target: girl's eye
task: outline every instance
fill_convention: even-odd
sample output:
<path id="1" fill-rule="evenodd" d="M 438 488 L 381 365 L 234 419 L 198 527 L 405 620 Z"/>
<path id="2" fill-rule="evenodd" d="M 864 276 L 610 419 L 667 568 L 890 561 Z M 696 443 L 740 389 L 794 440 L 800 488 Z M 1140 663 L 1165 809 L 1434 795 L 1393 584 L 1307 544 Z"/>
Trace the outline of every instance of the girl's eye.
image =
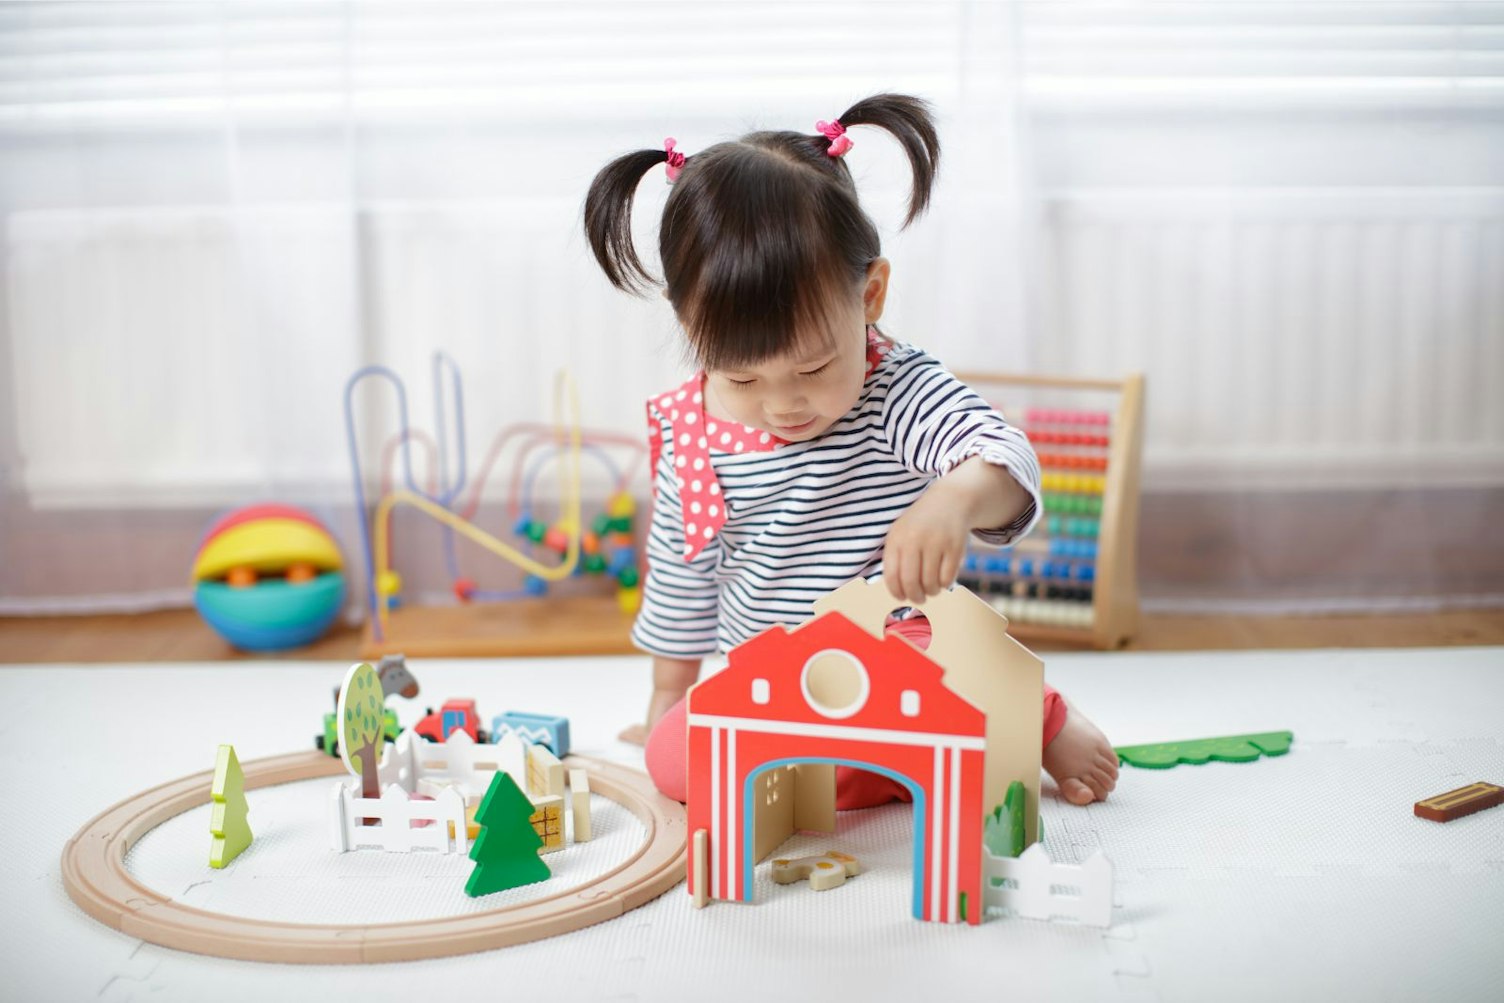
<path id="1" fill-rule="evenodd" d="M 804 376 L 815 376 L 828 369 L 831 364 L 829 361 L 815 369 L 801 374 Z"/>
<path id="2" fill-rule="evenodd" d="M 726 377 L 727 381 L 736 386 L 746 386 L 750 385 L 755 381 L 750 379 L 746 380 L 740 380 L 728 377 Z"/>

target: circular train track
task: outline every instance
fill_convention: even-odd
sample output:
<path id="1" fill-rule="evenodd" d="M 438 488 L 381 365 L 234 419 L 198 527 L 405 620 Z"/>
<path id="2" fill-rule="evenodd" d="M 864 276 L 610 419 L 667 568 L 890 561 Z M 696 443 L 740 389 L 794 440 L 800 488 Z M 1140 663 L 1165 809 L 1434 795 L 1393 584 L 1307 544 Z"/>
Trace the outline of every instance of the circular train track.
<path id="1" fill-rule="evenodd" d="M 564 765 L 587 769 L 592 790 L 629 809 L 645 827 L 646 837 L 628 859 L 602 876 L 551 896 L 485 912 L 436 919 L 380 924 L 298 924 L 236 917 L 189 907 L 139 883 L 125 867 L 126 852 L 147 832 L 184 811 L 209 803 L 213 770 L 156 786 L 109 808 L 84 825 L 65 847 L 61 859 L 63 882 L 71 899 L 91 917 L 128 935 L 160 945 L 203 954 L 254 961 L 345 964 L 423 959 L 489 950 L 564 933 L 620 916 L 656 897 L 683 880 L 686 872 L 686 818 L 683 806 L 657 793 L 645 773 L 589 757 L 569 756 Z M 346 773 L 340 760 L 312 750 L 242 763 L 246 790 Z"/>

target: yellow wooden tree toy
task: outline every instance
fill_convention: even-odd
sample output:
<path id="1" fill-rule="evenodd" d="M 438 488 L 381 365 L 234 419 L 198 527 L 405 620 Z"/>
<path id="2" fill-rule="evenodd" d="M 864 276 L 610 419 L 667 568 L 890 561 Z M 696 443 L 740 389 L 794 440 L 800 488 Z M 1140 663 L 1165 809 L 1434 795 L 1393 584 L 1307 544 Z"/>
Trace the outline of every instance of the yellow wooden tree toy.
<path id="1" fill-rule="evenodd" d="M 251 844 L 253 835 L 247 821 L 248 807 L 244 794 L 244 780 L 241 768 L 232 745 L 219 745 L 211 793 L 213 803 L 211 822 L 212 841 L 210 867 L 223 868 Z"/>

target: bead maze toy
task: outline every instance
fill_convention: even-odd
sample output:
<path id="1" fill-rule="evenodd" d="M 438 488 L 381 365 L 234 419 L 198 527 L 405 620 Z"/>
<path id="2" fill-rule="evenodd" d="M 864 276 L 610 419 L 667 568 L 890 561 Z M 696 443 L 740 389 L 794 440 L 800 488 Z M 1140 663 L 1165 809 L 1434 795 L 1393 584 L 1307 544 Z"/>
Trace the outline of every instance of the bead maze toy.
<path id="1" fill-rule="evenodd" d="M 687 890 L 698 906 L 712 900 L 752 901 L 754 864 L 768 856 L 796 829 L 834 833 L 835 764 L 883 773 L 910 790 L 914 814 L 912 915 L 925 921 L 980 923 L 989 907 L 1011 908 L 1023 915 L 1067 914 L 1086 922 L 1106 922 L 1111 910 L 1111 867 L 1104 857 L 1083 869 L 1053 866 L 1040 848 L 1026 860 L 998 856 L 986 843 L 987 805 L 998 805 L 1021 817 L 1021 846 L 1037 841 L 1042 731 L 1043 662 L 1008 634 L 1006 619 L 981 598 L 959 586 L 928 600 L 921 611 L 931 620 L 933 636 L 924 652 L 883 628 L 895 603 L 880 580 L 855 580 L 817 601 L 815 617 L 792 629 L 775 626 L 731 650 L 726 669 L 697 683 L 688 693 L 689 821 L 692 846 Z M 1067 903 L 1057 902 L 1051 886 L 1081 887 L 1084 880 L 1091 888 Z"/>
<path id="2" fill-rule="evenodd" d="M 416 655 L 472 656 L 551 653 L 629 653 L 630 616 L 638 604 L 641 568 L 634 537 L 635 502 L 631 490 L 647 453 L 645 445 L 628 436 L 580 428 L 574 386 L 562 372 L 556 383 L 553 425 L 526 423 L 506 427 L 495 437 L 473 481 L 468 477 L 462 382 L 458 366 L 445 353 L 434 354 L 435 436 L 409 425 L 405 387 L 396 373 L 380 365 L 361 368 L 347 382 L 344 399 L 346 431 L 366 569 L 367 630 L 361 654 L 367 658 L 400 650 Z M 444 563 L 457 606 L 425 608 L 402 602 L 403 579 L 393 565 L 393 514 L 397 508 L 412 509 L 441 526 Z M 378 495 L 368 507 L 355 416 L 355 392 L 364 381 L 376 379 L 391 385 L 397 401 L 397 430 L 382 446 Z M 486 484 L 508 446 L 516 443 L 504 525 L 490 532 L 476 523 Z M 462 565 L 457 536 L 523 573 L 521 588 L 484 588 Z M 586 457 L 603 468 L 613 485 L 603 511 L 585 526 L 582 505 L 581 462 Z M 541 472 L 552 464 L 559 473 L 557 510 L 550 516 L 537 501 L 533 489 Z M 549 595 L 550 584 L 573 579 L 609 579 L 615 595 L 603 596 L 581 587 L 562 597 Z M 428 479 L 422 487 L 414 473 L 413 444 L 427 449 Z M 400 461 L 401 484 L 394 484 L 393 469 Z M 452 424 L 445 400 L 452 400 Z M 611 450 L 625 452 L 620 463 Z"/>
<path id="3" fill-rule="evenodd" d="M 1139 614 L 1136 561 L 1145 378 L 1135 373 L 1116 380 L 987 373 L 956 374 L 1024 429 L 1040 456 L 1043 515 L 1031 535 L 1006 551 L 972 548 L 957 579 L 1008 617 L 1011 633 L 1024 640 L 1048 640 L 1110 648 L 1119 646 L 1136 632 Z"/>

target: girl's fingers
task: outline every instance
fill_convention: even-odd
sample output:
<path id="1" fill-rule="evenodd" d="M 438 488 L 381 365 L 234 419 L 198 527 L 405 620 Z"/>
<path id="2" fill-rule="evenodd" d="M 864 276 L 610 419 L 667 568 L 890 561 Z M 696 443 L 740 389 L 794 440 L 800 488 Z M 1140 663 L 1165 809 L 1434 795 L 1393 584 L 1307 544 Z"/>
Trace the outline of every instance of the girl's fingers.
<path id="1" fill-rule="evenodd" d="M 940 567 L 940 579 L 938 584 L 937 591 L 942 591 L 952 586 L 955 582 L 959 564 L 959 558 L 952 553 L 947 553 L 942 559 Z"/>
<path id="2" fill-rule="evenodd" d="M 885 549 L 884 562 L 884 579 L 891 596 L 896 600 L 904 600 L 902 576 L 902 560 L 900 548 L 890 545 Z"/>

